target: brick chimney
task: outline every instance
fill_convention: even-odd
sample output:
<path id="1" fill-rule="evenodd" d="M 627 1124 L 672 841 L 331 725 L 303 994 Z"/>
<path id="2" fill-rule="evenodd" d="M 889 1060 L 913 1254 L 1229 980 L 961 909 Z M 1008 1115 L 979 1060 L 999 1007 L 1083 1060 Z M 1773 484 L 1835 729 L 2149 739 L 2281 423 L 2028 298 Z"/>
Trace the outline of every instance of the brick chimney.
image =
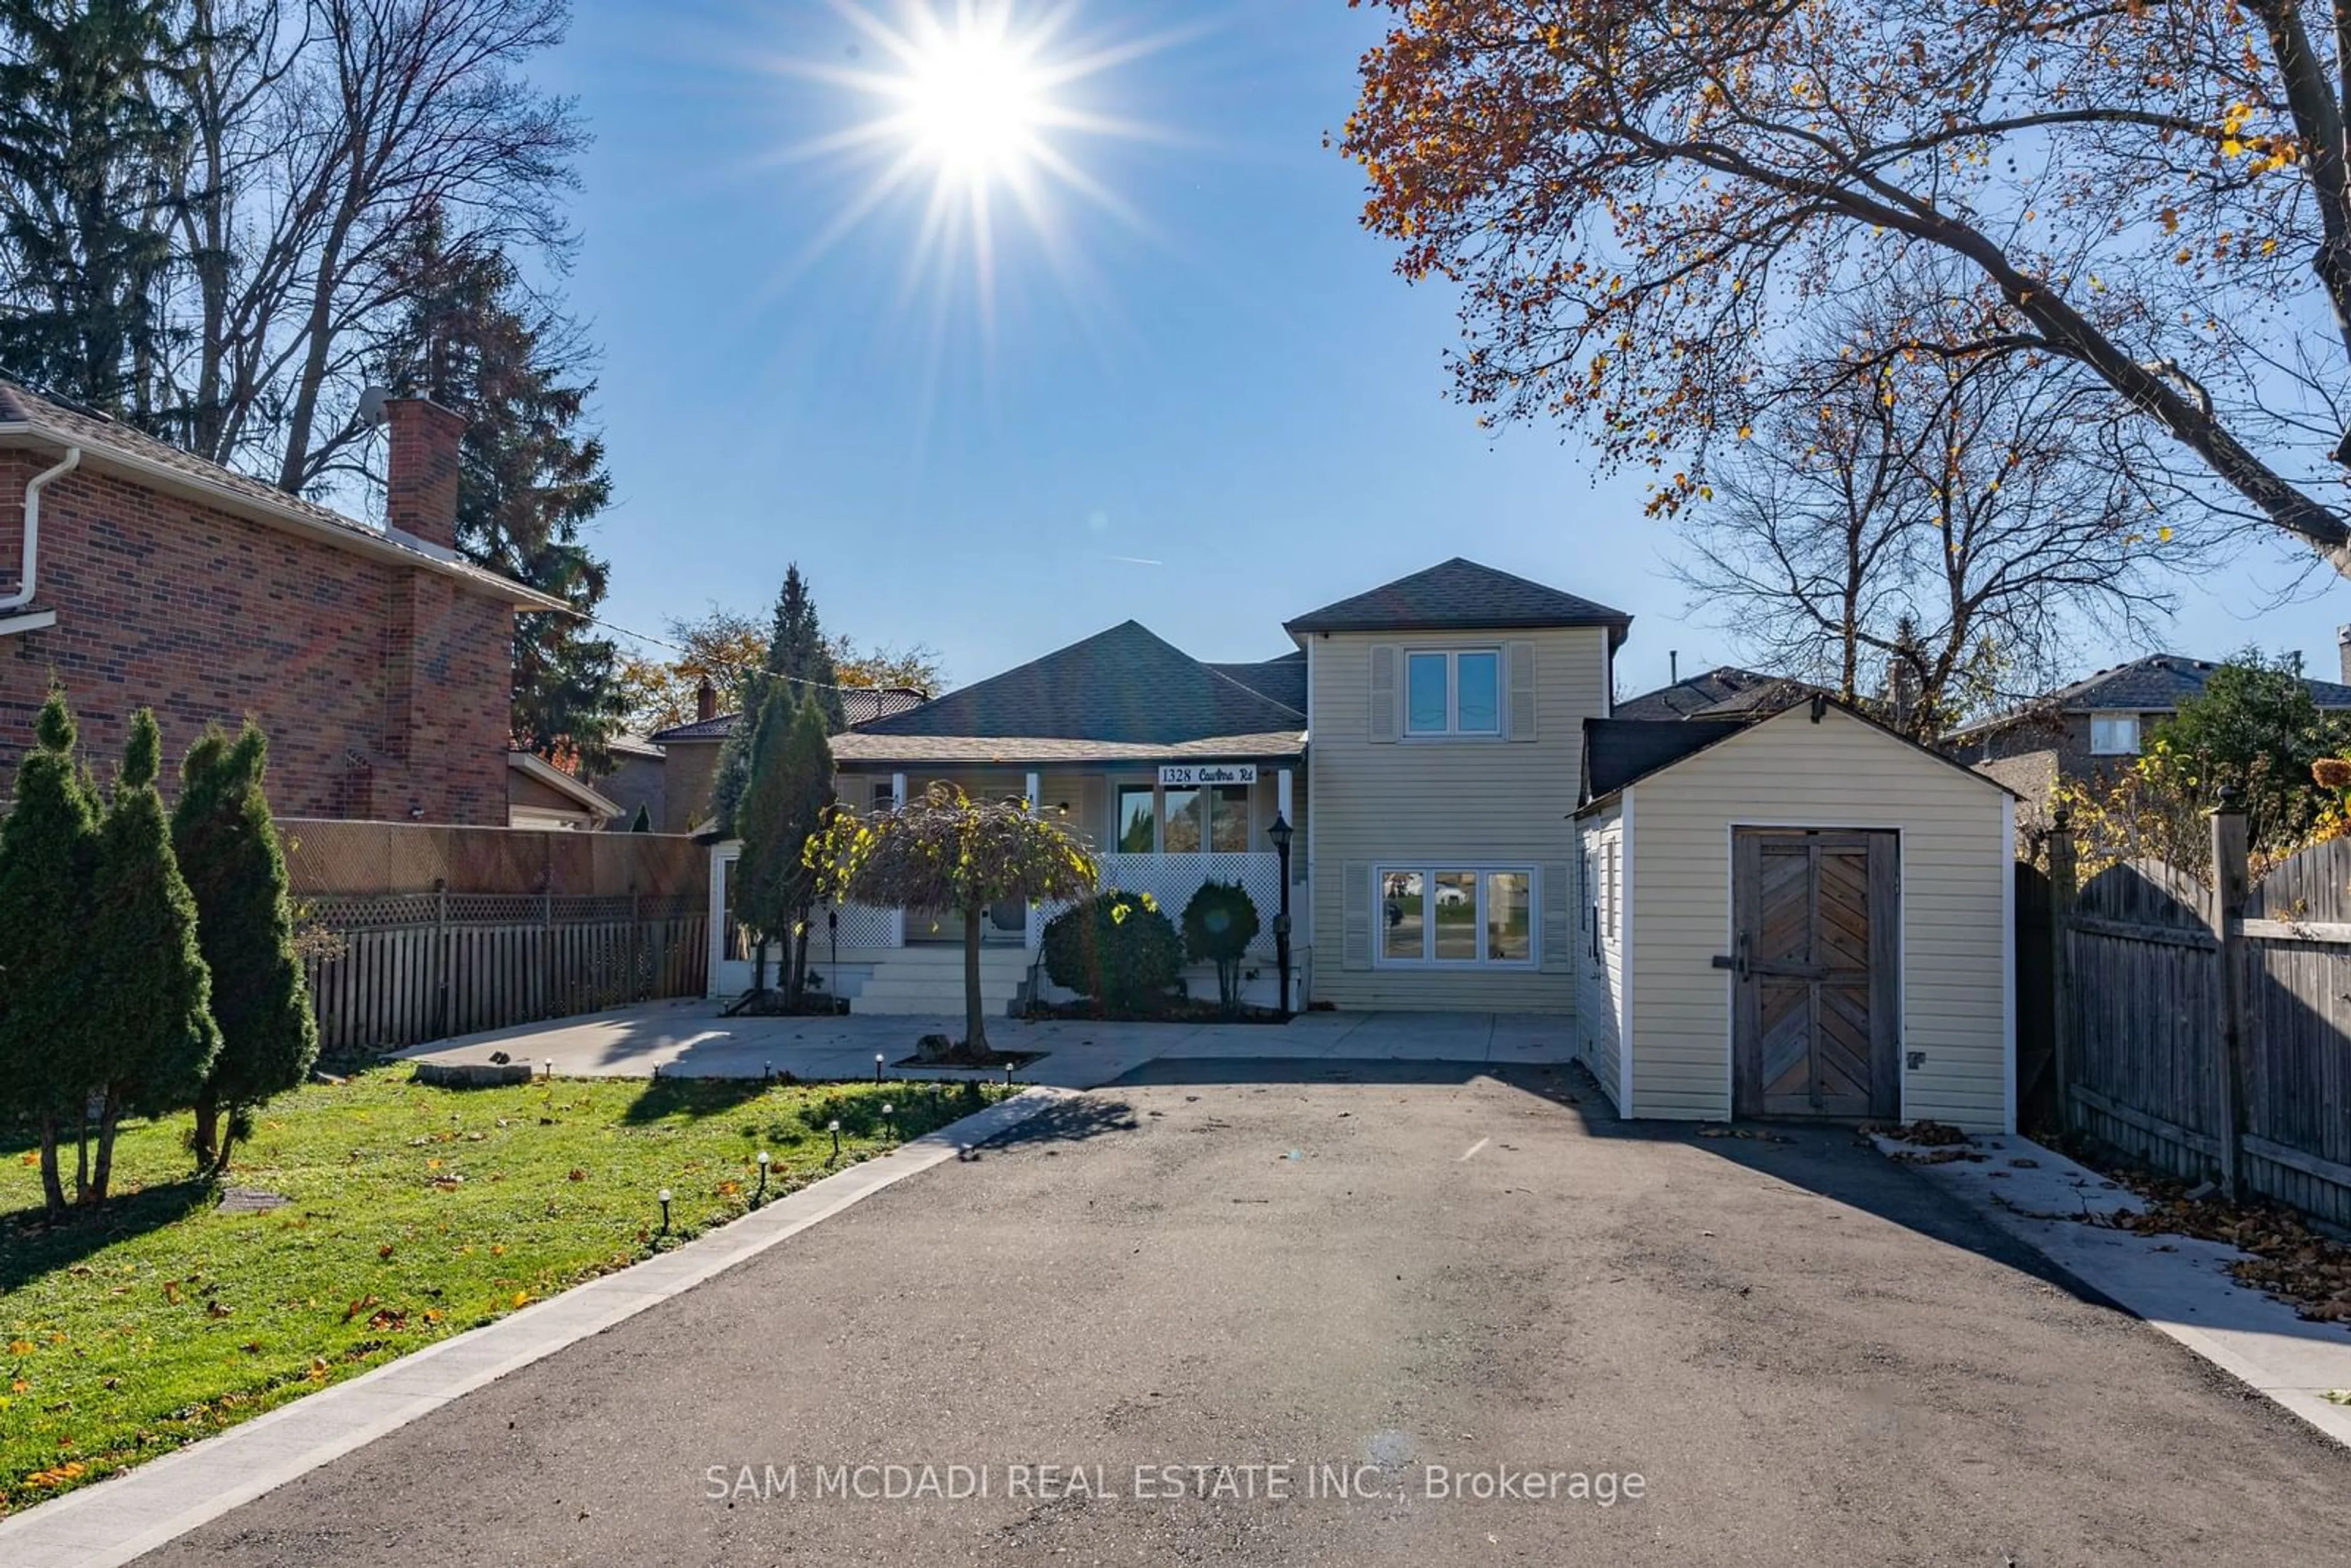
<path id="1" fill-rule="evenodd" d="M 706 722 L 716 716 L 717 695 L 714 683 L 705 675 L 700 681 L 695 691 L 695 722 Z"/>
<path id="2" fill-rule="evenodd" d="M 2338 627 L 2338 650 L 2340 675 L 2343 684 L 2351 685 L 2351 625 Z"/>
<path id="3" fill-rule="evenodd" d="M 385 404 L 390 440 L 387 471 L 387 519 L 390 527 L 446 548 L 455 549 L 458 496 L 459 441 L 466 423 L 465 417 L 425 398 L 388 399 Z"/>

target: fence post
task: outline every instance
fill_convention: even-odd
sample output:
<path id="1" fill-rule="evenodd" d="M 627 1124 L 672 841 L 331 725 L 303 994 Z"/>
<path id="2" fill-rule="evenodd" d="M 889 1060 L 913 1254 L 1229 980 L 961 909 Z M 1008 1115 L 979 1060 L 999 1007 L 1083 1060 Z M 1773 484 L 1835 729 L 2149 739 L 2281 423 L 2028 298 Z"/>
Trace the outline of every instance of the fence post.
<path id="1" fill-rule="evenodd" d="M 449 967 L 446 931 L 448 910 L 447 883 L 445 877 L 436 877 L 434 882 L 434 920 L 432 936 L 433 970 L 434 984 L 434 1039 L 446 1039 L 449 1033 Z"/>
<path id="2" fill-rule="evenodd" d="M 650 990 L 644 981 L 641 960 L 640 899 L 633 879 L 629 891 L 630 905 L 627 978 L 623 995 L 631 1001 L 644 1000 Z"/>
<path id="3" fill-rule="evenodd" d="M 2237 790 L 2226 787 L 2210 818 L 2213 876 L 2210 917 L 2218 946 L 2220 1040 L 2221 1125 L 2219 1130 L 2222 1185 L 2231 1203 L 2243 1198 L 2242 1146 L 2246 1120 L 2244 1054 L 2247 1026 L 2243 981 L 2243 915 L 2248 886 L 2248 847 L 2246 820 Z"/>
<path id="4" fill-rule="evenodd" d="M 2077 892 L 2075 846 L 2069 809 L 2061 805 L 2055 810 L 2048 841 L 2050 916 L 2049 924 L 2052 1061 L 2055 1080 L 2057 1120 L 2061 1133 L 2071 1133 L 2074 1128 L 2072 1033 L 2074 1014 L 2074 988 L 2069 958 L 2068 929 Z"/>

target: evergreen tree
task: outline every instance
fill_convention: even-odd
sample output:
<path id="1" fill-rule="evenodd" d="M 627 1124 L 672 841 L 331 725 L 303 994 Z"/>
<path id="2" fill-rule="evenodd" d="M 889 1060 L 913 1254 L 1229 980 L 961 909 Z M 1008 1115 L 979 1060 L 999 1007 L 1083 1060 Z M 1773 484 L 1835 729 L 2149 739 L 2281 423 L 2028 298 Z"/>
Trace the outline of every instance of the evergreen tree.
<path id="1" fill-rule="evenodd" d="M 37 746 L 22 758 L 15 780 L 13 807 L 0 821 L 0 1118 L 31 1120 L 38 1129 L 43 1191 L 52 1217 L 63 1211 L 66 1200 L 57 1158 L 60 1128 L 79 1123 L 82 1084 L 73 1070 L 90 1051 L 90 974 L 81 933 L 87 924 L 90 886 L 98 852 L 98 803 L 74 755 L 76 729 L 62 691 L 53 689 L 36 723 Z"/>
<path id="2" fill-rule="evenodd" d="M 97 1206 L 107 1197 L 115 1131 L 122 1114 L 158 1116 L 193 1105 L 221 1042 L 209 1010 L 211 979 L 197 940 L 197 906 L 178 868 L 164 808 L 157 786 L 162 737 L 151 711 L 136 714 L 111 800 L 100 826 L 83 961 L 91 973 L 88 1037 L 92 1046 L 79 1071 L 98 1113 L 95 1163 L 79 1180 L 78 1202 Z"/>
<path id="3" fill-rule="evenodd" d="M 734 834 L 737 808 L 747 789 L 759 743 L 758 728 L 769 693 L 780 684 L 795 705 L 814 703 L 831 734 L 846 727 L 838 672 L 805 579 L 795 562 L 789 565 L 773 615 L 768 644 L 760 666 L 744 678 L 741 716 L 721 750 L 714 776 L 712 807 L 722 833 Z"/>
<path id="4" fill-rule="evenodd" d="M 516 616 L 513 732 L 517 745 L 599 773 L 609 767 L 608 743 L 621 724 L 623 703 L 614 644 L 594 634 L 590 618 L 607 591 L 607 565 L 580 543 L 580 530 L 610 504 L 611 486 L 601 439 L 584 427 L 589 354 L 571 324 L 531 301 L 511 260 L 501 251 L 449 252 L 437 217 L 422 224 L 401 267 L 411 300 L 404 329 L 390 354 L 385 377 L 467 416 L 461 447 L 457 546 L 470 560 L 570 602 L 579 615 L 525 611 Z"/>
<path id="5" fill-rule="evenodd" d="M 188 54 L 172 0 L 0 0 L 0 289 L 11 305 L 0 313 L 0 369 L 107 412 L 152 421 L 152 411 L 134 405 L 162 348 L 161 281 L 171 263 L 172 174 L 186 130 L 173 82 Z"/>
<path id="6" fill-rule="evenodd" d="M 251 1109 L 304 1082 L 318 1051 L 317 1028 L 295 939 L 286 869 L 263 787 L 267 742 L 260 728 L 249 721 L 234 740 L 216 726 L 206 730 L 183 760 L 181 793 L 172 821 L 173 851 L 196 907 L 198 942 L 211 977 L 211 1011 L 220 1035 L 220 1049 L 194 1099 L 196 1156 L 211 1173 L 226 1171 L 234 1142 L 248 1134 Z"/>
<path id="7" fill-rule="evenodd" d="M 633 818 L 630 831 L 633 833 L 651 833 L 653 826 L 648 804 L 641 803 Z"/>
<path id="8" fill-rule="evenodd" d="M 815 879 L 803 853 L 809 840 L 821 831 L 833 797 L 831 755 L 822 714 L 813 703 L 795 706 L 780 684 L 769 695 L 757 727 L 759 741 L 747 787 L 737 810 L 737 829 L 743 846 L 732 885 L 736 918 L 759 934 L 754 990 L 765 991 L 767 945 L 777 936 L 790 940 L 789 989 L 796 998 L 805 980 L 805 925 L 815 893 Z"/>

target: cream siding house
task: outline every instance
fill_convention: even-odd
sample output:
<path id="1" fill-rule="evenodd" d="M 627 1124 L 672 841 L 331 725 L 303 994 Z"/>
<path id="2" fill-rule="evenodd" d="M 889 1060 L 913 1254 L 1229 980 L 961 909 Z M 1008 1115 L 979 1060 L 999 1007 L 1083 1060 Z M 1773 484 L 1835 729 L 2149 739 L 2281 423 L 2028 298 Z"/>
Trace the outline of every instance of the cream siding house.
<path id="1" fill-rule="evenodd" d="M 1304 837 L 1312 883 L 1313 1000 L 1344 1009 L 1521 1011 L 1572 1016 L 1578 1010 L 1573 808 L 1585 720 L 1608 712 L 1612 657 L 1630 622 L 1621 612 L 1458 559 L 1292 620 L 1286 627 L 1308 657 L 1309 779 L 1315 810 Z"/>
<path id="2" fill-rule="evenodd" d="M 1774 1114 L 1935 1119 L 1977 1132 L 2014 1130 L 2013 794 L 1993 781 L 1822 699 L 1745 726 L 1640 725 L 1615 720 L 1593 727 L 1587 803 L 1579 813 L 1587 932 L 1599 928 L 1583 956 L 1587 1014 L 1578 1031 L 1584 1059 L 1624 1116 L 1696 1119 Z"/>

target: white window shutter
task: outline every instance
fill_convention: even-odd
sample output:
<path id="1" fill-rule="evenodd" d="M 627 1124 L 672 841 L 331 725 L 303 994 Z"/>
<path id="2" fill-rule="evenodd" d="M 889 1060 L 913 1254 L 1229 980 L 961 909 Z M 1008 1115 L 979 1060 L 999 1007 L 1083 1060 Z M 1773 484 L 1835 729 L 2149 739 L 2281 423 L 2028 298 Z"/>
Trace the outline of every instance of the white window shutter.
<path id="1" fill-rule="evenodd" d="M 1370 649 L 1367 737 L 1371 742 L 1393 742 L 1398 739 L 1398 677 L 1399 650 L 1395 645 L 1377 644 Z"/>
<path id="2" fill-rule="evenodd" d="M 1359 971 L 1372 967 L 1372 936 L 1374 899 L 1372 895 L 1372 866 L 1364 862 L 1349 862 L 1344 864 L 1343 881 L 1343 968 Z"/>
<path id="3" fill-rule="evenodd" d="M 1535 646 L 1531 642 L 1515 641 L 1507 644 L 1508 730 L 1510 741 L 1531 742 L 1537 738 L 1535 692 Z"/>
<path id="4" fill-rule="evenodd" d="M 1570 973 L 1573 967 L 1573 919 L 1570 911 L 1574 891 L 1572 871 L 1566 862 L 1548 862 L 1540 866 L 1541 912 L 1541 948 L 1539 966 L 1543 972 Z"/>

